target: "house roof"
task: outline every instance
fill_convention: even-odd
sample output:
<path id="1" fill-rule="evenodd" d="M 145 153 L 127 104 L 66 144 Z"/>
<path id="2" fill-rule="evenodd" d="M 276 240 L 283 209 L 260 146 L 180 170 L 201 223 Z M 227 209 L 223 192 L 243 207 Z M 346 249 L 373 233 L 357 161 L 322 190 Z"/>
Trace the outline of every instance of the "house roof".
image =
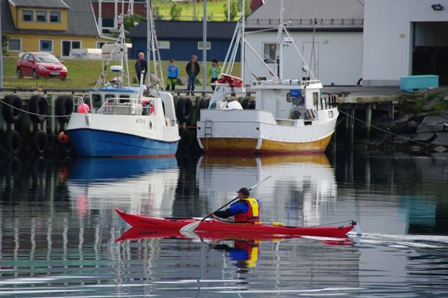
<path id="1" fill-rule="evenodd" d="M 1 18 L 2 32 L 9 33 L 40 34 L 66 35 L 81 36 L 100 36 L 94 15 L 90 0 L 42 0 L 38 1 L 34 0 L 0 0 L 1 10 Z M 54 30 L 46 30 L 40 29 L 36 30 L 24 29 L 19 30 L 15 27 L 8 2 L 20 2 L 21 4 L 28 3 L 34 3 L 26 7 L 35 8 L 42 8 L 41 3 L 37 7 L 35 3 L 39 2 L 44 2 L 48 5 L 58 2 L 66 5 L 62 7 L 57 7 L 51 6 L 51 8 L 68 8 L 68 16 L 67 29 L 66 31 Z"/>
<path id="2" fill-rule="evenodd" d="M 192 39 L 201 40 L 203 37 L 203 21 L 155 21 L 155 25 L 157 37 L 159 40 L 168 39 Z M 207 22 L 207 39 L 212 40 L 223 39 L 228 40 L 232 39 L 236 26 L 236 22 Z M 127 37 L 132 38 L 146 38 L 147 34 L 147 21 L 143 20 L 127 34 Z"/>
<path id="3" fill-rule="evenodd" d="M 17 7 L 41 8 L 65 8 L 65 9 L 69 8 L 67 4 L 62 0 L 44 0 L 46 1 L 39 0 L 41 1 L 33 0 L 8 0 L 8 1 L 12 6 Z"/>
<path id="4" fill-rule="evenodd" d="M 364 16 L 364 0 L 283 0 L 283 21 L 289 29 L 308 29 L 316 27 L 316 29 L 338 29 L 342 30 L 353 29 L 362 29 Z M 277 28 L 279 23 L 281 0 L 269 0 L 248 17 L 245 26 L 248 29 Z"/>

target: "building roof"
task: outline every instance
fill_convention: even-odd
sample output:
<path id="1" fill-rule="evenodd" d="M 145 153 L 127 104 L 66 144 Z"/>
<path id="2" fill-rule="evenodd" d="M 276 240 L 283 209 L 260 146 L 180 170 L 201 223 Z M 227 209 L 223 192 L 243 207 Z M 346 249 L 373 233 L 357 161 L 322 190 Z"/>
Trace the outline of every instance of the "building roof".
<path id="1" fill-rule="evenodd" d="M 316 29 L 338 29 L 342 30 L 353 29 L 362 29 L 364 16 L 364 0 L 283 0 L 283 21 L 289 29 L 308 29 L 316 27 Z M 248 17 L 245 26 L 248 29 L 277 28 L 279 23 L 281 0 L 269 0 Z"/>
<path id="2" fill-rule="evenodd" d="M 17 7 L 41 8 L 60 8 L 58 9 L 65 8 L 65 9 L 69 8 L 67 4 L 62 0 L 43 0 L 45 1 L 39 0 L 8 0 L 8 1 L 12 6 Z"/>
<path id="3" fill-rule="evenodd" d="M 9 33 L 41 34 L 65 35 L 82 36 L 100 36 L 94 15 L 90 0 L 38 0 L 0 0 L 1 10 L 1 20 L 2 32 Z M 46 30 L 40 29 L 36 30 L 24 29 L 19 30 L 15 27 L 8 3 L 10 1 L 21 3 L 21 7 L 25 3 L 34 3 L 26 7 L 35 8 L 42 8 L 44 4 L 40 3 L 37 7 L 35 3 L 40 2 L 51 3 L 53 4 L 57 2 L 64 4 L 66 6 L 61 7 L 47 6 L 49 8 L 68 8 L 68 16 L 67 29 L 66 31 L 54 30 Z"/>
<path id="4" fill-rule="evenodd" d="M 156 35 L 159 40 L 168 39 L 191 39 L 202 40 L 203 36 L 203 21 L 155 21 Z M 207 22 L 207 40 L 212 40 L 223 39 L 228 40 L 232 39 L 236 26 L 236 22 Z M 127 34 L 127 37 L 132 38 L 146 38 L 147 34 L 147 21 L 143 20 Z"/>

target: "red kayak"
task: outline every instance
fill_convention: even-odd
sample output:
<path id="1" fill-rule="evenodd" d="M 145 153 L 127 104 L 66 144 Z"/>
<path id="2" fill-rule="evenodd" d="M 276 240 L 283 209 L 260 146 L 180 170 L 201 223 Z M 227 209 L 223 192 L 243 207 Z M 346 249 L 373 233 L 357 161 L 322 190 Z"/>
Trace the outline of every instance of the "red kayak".
<path id="1" fill-rule="evenodd" d="M 116 243 L 121 242 L 155 238 L 168 239 L 192 239 L 200 236 L 201 240 L 218 241 L 274 241 L 295 238 L 302 238 L 302 236 L 268 235 L 255 235 L 252 233 L 230 233 L 221 231 L 207 232 L 203 232 L 191 234 L 182 234 L 180 230 L 158 229 L 139 227 L 133 227 L 128 230 L 115 241 Z M 321 237 L 303 236 L 304 237 L 309 237 L 310 239 L 319 241 L 324 244 L 329 245 L 335 245 L 354 246 L 354 240 L 346 236 L 334 238 L 335 237 Z"/>
<path id="2" fill-rule="evenodd" d="M 266 224 L 234 223 L 214 219 L 201 221 L 198 226 L 194 229 L 194 233 L 200 236 L 203 233 L 211 233 L 224 232 L 228 236 L 233 234 L 238 235 L 251 235 L 253 239 L 253 235 L 273 235 L 284 238 L 295 236 L 310 236 L 333 237 L 343 237 L 355 227 L 357 223 L 353 221 L 348 226 L 339 226 L 299 227 L 285 226 L 280 223 Z M 187 218 L 156 218 L 132 214 L 116 209 L 114 210 L 129 224 L 133 227 L 141 227 L 156 230 L 174 230 L 178 231 L 186 225 L 199 222 L 201 219 Z"/>

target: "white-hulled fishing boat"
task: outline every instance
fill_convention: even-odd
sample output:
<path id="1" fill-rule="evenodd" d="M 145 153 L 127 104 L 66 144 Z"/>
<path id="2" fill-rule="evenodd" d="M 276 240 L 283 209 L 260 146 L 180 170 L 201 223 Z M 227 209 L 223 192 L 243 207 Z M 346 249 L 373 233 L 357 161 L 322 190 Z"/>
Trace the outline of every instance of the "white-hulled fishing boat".
<path id="1" fill-rule="evenodd" d="M 275 67 L 278 72 L 271 69 L 249 44 L 244 40 L 244 20 L 242 19 L 237 27 L 232 44 L 236 46 L 228 52 L 229 63 L 224 63 L 223 73 L 231 73 L 239 39 L 258 56 L 260 60 L 267 68 L 271 78 L 262 77 L 252 73 L 254 79 L 247 87 L 255 96 L 247 97 L 241 102 L 231 95 L 240 92 L 245 92 L 243 80 L 239 78 L 224 74 L 217 82 L 215 90 L 208 104 L 208 109 L 201 110 L 200 119 L 197 124 L 197 139 L 204 152 L 210 154 L 282 154 L 323 152 L 327 147 L 333 134 L 339 113 L 333 97 L 323 97 L 322 92 L 323 87 L 321 81 L 315 78 L 309 67 L 302 67 L 302 61 L 306 66 L 306 62 L 284 26 L 281 11 L 278 32 L 277 49 Z M 296 77 L 287 79 L 282 76 L 283 63 L 297 63 L 297 72 Z M 297 50 L 297 61 L 283 61 L 283 52 L 288 45 L 288 50 Z"/>

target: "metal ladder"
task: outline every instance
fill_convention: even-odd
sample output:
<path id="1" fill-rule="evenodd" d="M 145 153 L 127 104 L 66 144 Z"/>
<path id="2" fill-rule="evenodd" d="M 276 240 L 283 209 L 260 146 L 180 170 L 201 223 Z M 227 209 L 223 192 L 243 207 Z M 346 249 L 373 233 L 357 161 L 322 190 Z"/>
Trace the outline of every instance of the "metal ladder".
<path id="1" fill-rule="evenodd" d="M 212 137 L 212 128 L 213 124 L 212 119 L 208 118 L 205 119 L 204 128 L 204 136 L 205 138 L 209 138 Z"/>

